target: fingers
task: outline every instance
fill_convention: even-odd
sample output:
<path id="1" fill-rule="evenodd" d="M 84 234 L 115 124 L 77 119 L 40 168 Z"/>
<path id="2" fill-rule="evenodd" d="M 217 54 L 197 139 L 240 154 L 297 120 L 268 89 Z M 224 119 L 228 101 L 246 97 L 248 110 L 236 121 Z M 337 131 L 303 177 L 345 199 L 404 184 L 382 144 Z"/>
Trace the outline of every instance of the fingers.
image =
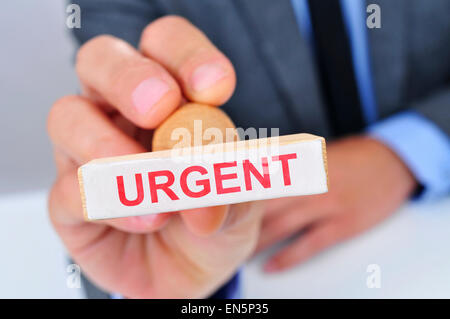
<path id="1" fill-rule="evenodd" d="M 265 217 L 266 219 L 283 213 L 290 210 L 294 208 L 300 209 L 305 206 L 305 204 L 311 196 L 296 196 L 294 197 L 289 197 L 269 200 L 265 201 Z"/>
<path id="2" fill-rule="evenodd" d="M 77 167 L 77 165 L 70 157 L 57 147 L 55 146 L 53 150 L 54 158 L 57 171 L 58 175 L 61 175 L 66 173 L 66 172 L 75 170 Z"/>
<path id="3" fill-rule="evenodd" d="M 145 151 L 143 147 L 113 124 L 109 118 L 87 99 L 77 96 L 70 96 L 58 100 L 51 109 L 47 123 L 49 134 L 55 146 L 55 157 L 60 177 L 54 187 L 52 203 L 59 203 L 59 209 L 53 210 L 56 219 L 61 223 L 67 224 L 84 221 L 76 173 L 76 169 L 79 165 L 96 158 L 138 153 Z M 148 232 L 162 227 L 169 218 L 169 214 L 154 215 L 131 217 L 108 220 L 102 222 L 121 230 L 135 233 Z"/>
<path id="4" fill-rule="evenodd" d="M 132 138 L 125 134 L 116 126 L 112 124 L 109 118 L 87 99 L 77 96 L 67 96 L 55 102 L 49 114 L 47 125 L 49 135 L 53 143 L 61 150 L 75 160 L 79 165 L 96 158 L 129 154 L 144 152 L 144 148 Z"/>
<path id="5" fill-rule="evenodd" d="M 237 204 L 220 206 L 208 207 L 197 209 L 187 210 L 180 213 L 184 223 L 191 232 L 199 236 L 209 236 L 219 231 L 227 232 L 231 232 L 242 224 L 248 223 L 248 220 L 261 220 L 263 206 L 261 201 L 255 202 L 246 202 Z"/>
<path id="6" fill-rule="evenodd" d="M 159 19 L 148 26 L 142 34 L 140 46 L 142 53 L 162 65 L 178 80 L 186 97 L 192 101 L 215 105 L 223 104 L 231 95 L 235 86 L 235 75 L 233 67 L 229 61 L 207 38 L 203 33 L 183 18 L 172 16 Z M 229 206 L 216 206 L 184 211 L 180 213 L 187 228 L 196 235 L 209 235 L 219 230 L 227 216 Z"/>
<path id="7" fill-rule="evenodd" d="M 309 224 L 323 216 L 323 214 L 318 214 L 318 212 L 308 210 L 304 211 L 298 208 L 292 208 L 288 211 L 274 215 L 267 219 L 264 219 L 261 229 L 261 233 L 256 250 L 254 251 L 257 253 L 278 242 L 285 240 L 291 236 L 303 230 Z"/>
<path id="8" fill-rule="evenodd" d="M 295 197 L 277 200 L 268 201 L 266 206 L 267 212 L 265 213 L 261 230 L 261 235 L 255 252 L 257 253 L 274 244 L 277 242 L 285 240 L 294 235 L 300 232 L 306 227 L 311 224 L 318 221 L 328 215 L 332 212 L 333 206 L 324 201 L 322 197 L 315 196 L 309 196 Z"/>
<path id="9" fill-rule="evenodd" d="M 71 225 L 78 224 L 84 221 L 82 210 L 82 205 L 78 187 L 76 170 L 71 171 L 59 176 L 53 186 L 49 195 L 49 202 L 48 202 L 50 217 L 54 224 L 61 225 Z"/>
<path id="10" fill-rule="evenodd" d="M 157 20 L 149 25 L 144 31 L 141 38 L 140 47 L 142 52 L 165 67 L 178 81 L 183 89 L 184 94 L 190 101 L 214 105 L 221 105 L 229 99 L 235 87 L 236 79 L 235 73 L 231 63 L 209 40 L 202 32 L 184 18 L 173 16 L 168 16 Z"/>
<path id="11" fill-rule="evenodd" d="M 181 216 L 187 228 L 193 233 L 200 236 L 205 236 L 210 235 L 216 232 L 223 224 L 227 216 L 229 209 L 229 204 L 224 206 L 207 207 L 196 209 L 186 210 L 180 213 Z"/>
<path id="12" fill-rule="evenodd" d="M 97 96 L 102 105 L 106 103 L 115 107 L 132 122 L 143 128 L 154 128 L 166 118 L 180 104 L 181 94 L 178 84 L 172 75 L 178 80 L 186 97 L 192 101 L 215 105 L 221 105 L 230 98 L 235 86 L 235 73 L 230 61 L 209 41 L 205 35 L 186 20 L 180 17 L 168 16 L 160 19 L 149 25 L 143 32 L 141 42 L 141 51 L 150 58 L 145 57 L 124 41 L 110 36 L 99 36 L 91 40 L 81 47 L 77 56 L 76 69 L 82 83 L 90 97 Z"/>
<path id="13" fill-rule="evenodd" d="M 166 225 L 171 216 L 171 213 L 166 213 L 162 214 L 153 214 L 137 216 L 119 218 L 101 221 L 104 223 L 114 227 L 119 230 L 130 233 L 148 233 L 153 231 L 158 230 Z"/>
<path id="14" fill-rule="evenodd" d="M 276 272 L 285 270 L 308 259 L 314 255 L 344 239 L 348 236 L 347 227 L 341 224 L 347 220 L 331 219 L 313 226 L 308 231 L 293 242 L 270 258 L 264 266 L 264 270 L 267 272 Z"/>
<path id="15" fill-rule="evenodd" d="M 141 44 L 142 50 L 149 58 L 144 56 L 122 40 L 109 36 L 98 36 L 81 47 L 77 56 L 76 69 L 86 93 L 92 100 L 76 96 L 66 97 L 56 102 L 49 115 L 48 130 L 55 147 L 55 154 L 58 164 L 60 177 L 55 185 L 51 201 L 53 207 L 61 207 L 52 210 L 57 220 L 70 223 L 83 220 L 77 185 L 73 167 L 95 158 L 143 152 L 145 141 L 140 144 L 132 138 L 133 134 L 127 130 L 123 130 L 103 112 L 110 112 L 112 106 L 134 124 L 143 128 L 156 128 L 181 102 L 181 92 L 178 84 L 172 75 L 180 82 L 185 94 L 190 100 L 217 105 L 224 103 L 232 94 L 235 84 L 235 75 L 232 65 L 216 47 L 198 30 L 184 19 L 173 17 L 168 17 L 150 25 L 143 34 Z M 220 228 L 227 216 L 228 208 L 224 206 L 184 212 L 182 216 L 186 224 L 195 234 L 210 234 Z M 155 226 L 161 227 L 171 214 L 153 215 L 119 219 L 104 222 L 122 230 L 136 232 L 143 231 Z M 122 123 L 129 128 L 129 123 Z"/>
<path id="16" fill-rule="evenodd" d="M 179 86 L 170 74 L 159 64 L 143 56 L 131 46 L 124 41 L 107 35 L 97 37 L 89 41 L 81 47 L 77 55 L 76 68 L 78 74 L 83 85 L 88 87 L 91 93 L 96 92 L 111 105 L 115 107 L 126 117 L 141 128 L 154 128 L 168 116 L 180 103 L 181 95 Z"/>

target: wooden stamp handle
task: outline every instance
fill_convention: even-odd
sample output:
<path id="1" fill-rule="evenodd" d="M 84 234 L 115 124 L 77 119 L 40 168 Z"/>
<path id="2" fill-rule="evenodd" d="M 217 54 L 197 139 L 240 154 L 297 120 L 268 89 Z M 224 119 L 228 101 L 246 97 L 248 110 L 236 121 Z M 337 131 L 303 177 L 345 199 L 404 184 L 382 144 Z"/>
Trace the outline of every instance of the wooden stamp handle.
<path id="1" fill-rule="evenodd" d="M 153 136 L 152 145 L 152 151 L 158 151 L 170 149 L 174 147 L 188 147 L 236 141 L 239 140 L 235 126 L 229 117 L 221 110 L 217 107 L 193 103 L 188 103 L 177 110 L 156 129 Z M 222 140 L 217 140 L 217 136 L 212 141 L 209 137 L 208 130 L 212 129 L 221 131 Z"/>

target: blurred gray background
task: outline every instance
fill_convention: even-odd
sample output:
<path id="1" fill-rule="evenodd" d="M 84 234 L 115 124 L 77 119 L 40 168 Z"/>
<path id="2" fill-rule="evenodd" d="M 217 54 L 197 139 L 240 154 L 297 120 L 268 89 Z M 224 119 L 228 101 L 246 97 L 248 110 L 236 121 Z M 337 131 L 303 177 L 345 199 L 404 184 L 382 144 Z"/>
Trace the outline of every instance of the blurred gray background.
<path id="1" fill-rule="evenodd" d="M 2 1 L 0 13 L 0 27 L 2 31 L 0 56 L 1 66 L 0 94 L 2 98 L 2 104 L 0 120 L 0 145 L 4 145 L 4 154 L 0 159 L 0 193 L 8 193 L 48 187 L 53 179 L 54 173 L 50 144 L 46 135 L 46 116 L 51 105 L 57 98 L 77 91 L 77 84 L 72 65 L 74 46 L 68 29 L 65 24 L 65 1 L 57 0 L 15 0 L 13 1 Z"/>
<path id="2" fill-rule="evenodd" d="M 0 158 L 0 213 L 2 217 L 0 224 L 0 298 L 78 298 L 82 296 L 80 289 L 68 289 L 66 282 L 69 273 L 66 272 L 67 256 L 58 238 L 51 227 L 47 217 L 46 206 L 46 193 L 54 178 L 54 171 L 51 146 L 46 133 L 46 116 L 53 102 L 63 95 L 77 92 L 78 85 L 72 65 L 75 44 L 65 23 L 66 15 L 66 2 L 59 0 L 15 0 L 1 2 L 0 17 L 1 42 L 0 59 L 0 96 L 2 101 L 0 121 L 0 142 L 3 152 Z"/>

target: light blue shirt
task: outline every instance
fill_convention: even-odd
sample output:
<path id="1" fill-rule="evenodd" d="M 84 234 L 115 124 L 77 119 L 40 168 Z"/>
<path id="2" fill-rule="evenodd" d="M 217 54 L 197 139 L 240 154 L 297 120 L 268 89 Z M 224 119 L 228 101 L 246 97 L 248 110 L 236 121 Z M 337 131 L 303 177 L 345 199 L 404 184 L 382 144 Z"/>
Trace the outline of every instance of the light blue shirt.
<path id="1" fill-rule="evenodd" d="M 370 58 L 366 23 L 366 12 L 363 0 L 340 0 L 344 21 L 349 37 L 355 76 L 363 110 L 364 119 L 368 125 L 367 132 L 371 136 L 388 146 L 401 158 L 411 171 L 417 180 L 425 188 L 417 198 L 421 199 L 434 198 L 450 193 L 450 138 L 438 128 L 435 124 L 418 113 L 411 111 L 404 111 L 381 121 L 377 122 L 378 115 L 370 65 Z M 314 42 L 307 0 L 291 0 L 294 11 L 301 33 L 313 47 Z"/>

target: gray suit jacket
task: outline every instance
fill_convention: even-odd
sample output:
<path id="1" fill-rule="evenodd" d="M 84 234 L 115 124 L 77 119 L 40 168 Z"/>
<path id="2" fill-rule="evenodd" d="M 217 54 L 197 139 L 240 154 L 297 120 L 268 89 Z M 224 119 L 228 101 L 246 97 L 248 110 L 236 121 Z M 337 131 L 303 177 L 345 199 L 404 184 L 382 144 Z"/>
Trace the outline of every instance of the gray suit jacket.
<path id="1" fill-rule="evenodd" d="M 317 70 L 307 42 L 299 31 L 290 0 L 78 0 L 81 10 L 81 29 L 74 29 L 75 36 L 81 44 L 93 37 L 102 34 L 112 34 L 137 46 L 142 29 L 154 19 L 169 14 L 183 15 L 198 27 L 230 58 L 237 72 L 237 87 L 234 95 L 223 107 L 238 126 L 245 128 L 249 127 L 280 128 L 280 134 L 307 132 L 331 137 L 324 104 L 320 93 Z M 381 8 L 381 29 L 368 29 L 372 69 L 379 115 L 384 118 L 405 109 L 414 109 L 437 124 L 446 134 L 450 134 L 450 0 L 376 0 Z M 89 297 L 106 297 L 85 281 Z"/>
<path id="2" fill-rule="evenodd" d="M 307 42 L 300 33 L 289 0 L 98 0 L 79 0 L 82 28 L 74 30 L 76 38 L 82 43 L 99 34 L 111 34 L 124 39 L 136 46 L 142 29 L 154 19 L 169 14 L 184 16 L 206 33 L 209 38 L 230 58 L 236 69 L 238 82 L 235 93 L 228 103 L 223 107 L 237 125 L 243 127 L 280 127 L 280 134 L 308 132 L 330 137 L 325 108 L 319 89 L 317 71 Z M 450 134 L 450 0 L 376 0 L 381 8 L 381 29 L 368 29 L 372 68 L 378 111 L 382 119 L 407 108 L 416 110 L 437 124 L 446 134 Z"/>

